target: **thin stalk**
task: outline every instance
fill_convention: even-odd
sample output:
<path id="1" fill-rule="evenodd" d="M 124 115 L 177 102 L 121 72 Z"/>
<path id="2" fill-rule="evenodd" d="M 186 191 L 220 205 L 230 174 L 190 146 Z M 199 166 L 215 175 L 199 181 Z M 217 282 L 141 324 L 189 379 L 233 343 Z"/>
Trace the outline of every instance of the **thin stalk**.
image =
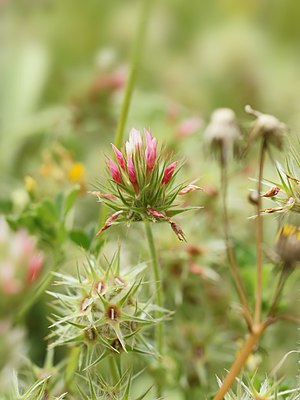
<path id="1" fill-rule="evenodd" d="M 229 391 L 236 378 L 240 373 L 246 362 L 249 356 L 252 352 L 256 345 L 260 339 L 266 328 L 266 324 L 262 324 L 257 327 L 253 327 L 252 331 L 248 336 L 242 348 L 238 354 L 231 368 L 214 398 L 214 400 L 222 400 L 227 392 Z"/>
<path id="2" fill-rule="evenodd" d="M 155 244 L 154 240 L 151 226 L 149 221 L 145 221 L 145 228 L 151 256 L 152 260 L 152 267 L 154 278 L 155 287 L 156 295 L 156 302 L 158 307 L 163 307 L 163 297 L 162 286 L 161 275 L 157 255 Z M 164 330 L 163 323 L 161 322 L 156 324 L 156 340 L 158 353 L 162 356 L 163 350 L 163 346 Z M 159 310 L 156 315 L 159 316 Z"/>
<path id="3" fill-rule="evenodd" d="M 236 286 L 240 301 L 242 305 L 245 319 L 247 323 L 249 330 L 251 330 L 252 323 L 252 319 L 249 304 L 247 298 L 245 289 L 240 275 L 238 266 L 235 254 L 233 250 L 230 238 L 229 220 L 228 216 L 227 199 L 228 180 L 227 167 L 226 160 L 225 162 L 221 156 L 221 192 L 222 196 L 223 218 L 223 226 L 227 256 L 229 262 L 230 270 L 233 279 Z"/>
<path id="4" fill-rule="evenodd" d="M 256 237 L 256 256 L 257 260 L 256 271 L 256 284 L 255 301 L 254 324 L 257 325 L 260 323 L 261 316 L 262 294 L 262 280 L 263 258 L 263 249 L 262 245 L 263 241 L 263 226 L 261 213 L 262 203 L 261 194 L 263 174 L 265 153 L 266 147 L 266 142 L 263 138 L 259 159 L 259 164 L 258 185 L 257 190 L 258 194 L 257 209 Z"/>
<path id="5" fill-rule="evenodd" d="M 119 119 L 115 137 L 114 142 L 115 146 L 119 148 L 123 145 L 124 130 L 126 123 L 130 106 L 133 91 L 136 81 L 138 73 L 142 51 L 144 46 L 145 34 L 148 23 L 150 6 L 153 2 L 150 0 L 144 0 L 142 7 L 140 18 L 134 45 L 133 50 L 130 69 L 129 76 L 126 85 L 124 97 L 122 104 L 121 113 Z"/>
<path id="6" fill-rule="evenodd" d="M 289 275 L 289 271 L 287 271 L 283 268 L 279 277 L 276 288 L 274 297 L 269 311 L 268 316 L 273 317 L 276 311 L 276 309 L 280 301 L 285 284 L 290 274 Z"/>

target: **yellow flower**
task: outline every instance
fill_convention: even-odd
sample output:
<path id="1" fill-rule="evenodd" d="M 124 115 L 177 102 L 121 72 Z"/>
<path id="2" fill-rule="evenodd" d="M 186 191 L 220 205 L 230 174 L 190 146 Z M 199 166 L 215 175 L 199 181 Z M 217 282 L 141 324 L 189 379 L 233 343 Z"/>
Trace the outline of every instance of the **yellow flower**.
<path id="1" fill-rule="evenodd" d="M 36 180 L 33 177 L 28 175 L 29 176 L 25 176 L 24 180 L 25 184 L 25 189 L 26 187 L 27 192 L 32 193 L 36 188 L 37 184 Z"/>
<path id="2" fill-rule="evenodd" d="M 82 183 L 84 181 L 85 175 L 85 167 L 83 163 L 79 162 L 74 162 L 76 163 L 73 163 L 68 172 L 68 179 L 72 182 L 78 183 Z"/>

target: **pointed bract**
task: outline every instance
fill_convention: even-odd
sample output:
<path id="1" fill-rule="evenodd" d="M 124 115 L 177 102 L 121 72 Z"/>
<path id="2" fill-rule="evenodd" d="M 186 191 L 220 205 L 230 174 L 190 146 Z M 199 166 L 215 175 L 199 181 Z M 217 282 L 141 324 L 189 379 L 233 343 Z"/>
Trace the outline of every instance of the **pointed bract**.
<path id="1" fill-rule="evenodd" d="M 120 172 L 116 164 L 111 160 L 109 160 L 109 166 L 112 178 L 114 181 L 121 184 L 122 182 L 122 180 Z"/>
<path id="2" fill-rule="evenodd" d="M 142 140 L 140 132 L 134 128 L 132 128 L 129 135 L 129 139 L 126 143 L 126 151 L 127 157 L 132 156 L 132 154 L 140 148 L 142 147 Z"/>
<path id="3" fill-rule="evenodd" d="M 171 164 L 165 169 L 164 174 L 162 180 L 162 184 L 168 184 L 172 177 L 175 169 L 176 169 L 177 165 L 177 162 L 174 162 Z"/>
<path id="4" fill-rule="evenodd" d="M 127 164 L 128 172 L 128 176 L 130 181 L 135 188 L 138 188 L 137 181 L 137 177 L 136 172 L 131 156 L 128 156 Z"/>
<path id="5" fill-rule="evenodd" d="M 116 157 L 116 159 L 119 165 L 125 173 L 126 169 L 125 164 L 125 160 L 123 156 L 123 155 L 120 150 L 118 150 L 116 146 L 113 144 L 111 144 Z"/>
<path id="6" fill-rule="evenodd" d="M 156 159 L 156 149 L 157 147 L 156 140 L 152 135 L 147 129 L 144 129 L 144 132 L 146 141 L 146 145 L 145 156 L 146 160 L 147 172 L 151 172 L 154 167 Z"/>

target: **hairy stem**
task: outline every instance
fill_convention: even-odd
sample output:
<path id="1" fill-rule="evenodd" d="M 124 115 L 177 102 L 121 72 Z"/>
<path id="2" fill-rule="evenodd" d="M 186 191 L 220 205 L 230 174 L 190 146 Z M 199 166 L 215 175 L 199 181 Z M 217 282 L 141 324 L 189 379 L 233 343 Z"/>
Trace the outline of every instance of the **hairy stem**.
<path id="1" fill-rule="evenodd" d="M 263 174 L 265 153 L 267 147 L 265 139 L 263 139 L 260 152 L 259 163 L 258 185 L 257 190 L 258 194 L 257 209 L 256 237 L 256 255 L 257 259 L 256 272 L 256 282 L 255 303 L 254 324 L 257 325 L 259 324 L 261 317 L 262 291 L 262 280 L 263 258 L 263 225 L 261 213 L 262 203 L 261 194 Z"/>
<path id="2" fill-rule="evenodd" d="M 232 366 L 222 384 L 220 388 L 214 398 L 214 400 L 222 400 L 227 392 L 229 391 L 236 378 L 240 373 L 242 369 L 246 363 L 249 356 L 252 352 L 256 345 L 260 339 L 266 328 L 266 324 L 262 324 L 256 327 L 254 326 L 251 332 L 246 339 L 243 346 L 239 352 Z"/>
<path id="3" fill-rule="evenodd" d="M 229 262 L 230 270 L 232 277 L 236 286 L 239 297 L 243 308 L 244 316 L 248 326 L 249 330 L 251 330 L 252 323 L 252 319 L 249 304 L 247 298 L 245 289 L 240 275 L 238 266 L 235 254 L 231 244 L 228 213 L 227 202 L 227 190 L 228 186 L 227 165 L 225 161 L 221 157 L 221 192 L 222 196 L 223 218 L 223 227 L 224 231 L 225 241 L 227 256 Z"/>
<path id="4" fill-rule="evenodd" d="M 129 75 L 126 85 L 124 97 L 122 104 L 121 113 L 119 119 L 115 137 L 114 142 L 115 146 L 119 148 L 123 143 L 124 130 L 126 123 L 130 106 L 133 91 L 136 81 L 142 52 L 144 45 L 145 34 L 149 15 L 150 6 L 152 2 L 151 0 L 144 0 L 142 7 L 139 24 L 137 31 L 134 44 Z"/>
<path id="5" fill-rule="evenodd" d="M 157 254 L 151 226 L 149 221 L 145 221 L 145 228 L 151 256 L 152 260 L 152 267 L 154 279 L 156 295 L 156 302 L 158 307 L 163 307 L 163 297 L 161 277 Z M 163 328 L 163 323 L 156 323 L 156 337 L 157 349 L 160 355 L 163 353 L 163 339 L 164 335 Z M 157 311 L 157 316 L 161 315 Z"/>

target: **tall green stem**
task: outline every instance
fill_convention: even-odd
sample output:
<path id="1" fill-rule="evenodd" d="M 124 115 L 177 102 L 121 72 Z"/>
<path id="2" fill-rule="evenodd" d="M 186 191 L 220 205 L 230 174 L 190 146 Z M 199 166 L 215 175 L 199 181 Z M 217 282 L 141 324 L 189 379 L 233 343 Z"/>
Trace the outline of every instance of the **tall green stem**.
<path id="1" fill-rule="evenodd" d="M 263 140 L 260 153 L 259 164 L 258 186 L 257 190 L 258 194 L 257 208 L 256 241 L 256 255 L 257 259 L 256 280 L 255 310 L 254 317 L 254 324 L 258 325 L 260 321 L 261 317 L 262 290 L 262 279 L 263 257 L 263 247 L 262 249 L 263 241 L 263 225 L 261 213 L 262 203 L 261 194 L 263 174 L 264 162 L 266 146 L 266 142 L 264 138 Z"/>
<path id="2" fill-rule="evenodd" d="M 249 304 L 247 298 L 245 289 L 240 275 L 238 265 L 235 254 L 234 250 L 233 250 L 230 238 L 229 222 L 227 204 L 227 190 L 228 186 L 227 165 L 225 161 L 221 158 L 221 191 L 222 195 L 223 217 L 223 225 L 225 240 L 227 255 L 228 260 L 231 274 L 236 286 L 237 290 L 243 309 L 244 316 L 248 326 L 249 330 L 251 330 L 252 324 L 252 319 Z"/>
<path id="3" fill-rule="evenodd" d="M 144 0 L 142 7 L 141 14 L 134 45 L 133 50 L 129 75 L 126 85 L 124 97 L 122 104 L 121 113 L 119 119 L 115 137 L 114 142 L 115 146 L 119 148 L 123 145 L 124 130 L 126 123 L 127 119 L 133 91 L 136 81 L 142 52 L 145 38 L 145 34 L 149 15 L 150 4 L 151 5 L 153 1 L 149 0 Z"/>
<path id="4" fill-rule="evenodd" d="M 163 299 L 162 284 L 160 270 L 157 255 L 155 244 L 151 226 L 149 221 L 145 221 L 145 228 L 151 256 L 152 260 L 152 266 L 155 284 L 156 296 L 156 302 L 158 307 L 163 307 Z M 156 323 L 156 340 L 158 353 L 162 356 L 163 350 L 163 344 L 164 330 L 163 323 Z M 157 316 L 159 316 L 160 312 L 157 312 Z"/>

